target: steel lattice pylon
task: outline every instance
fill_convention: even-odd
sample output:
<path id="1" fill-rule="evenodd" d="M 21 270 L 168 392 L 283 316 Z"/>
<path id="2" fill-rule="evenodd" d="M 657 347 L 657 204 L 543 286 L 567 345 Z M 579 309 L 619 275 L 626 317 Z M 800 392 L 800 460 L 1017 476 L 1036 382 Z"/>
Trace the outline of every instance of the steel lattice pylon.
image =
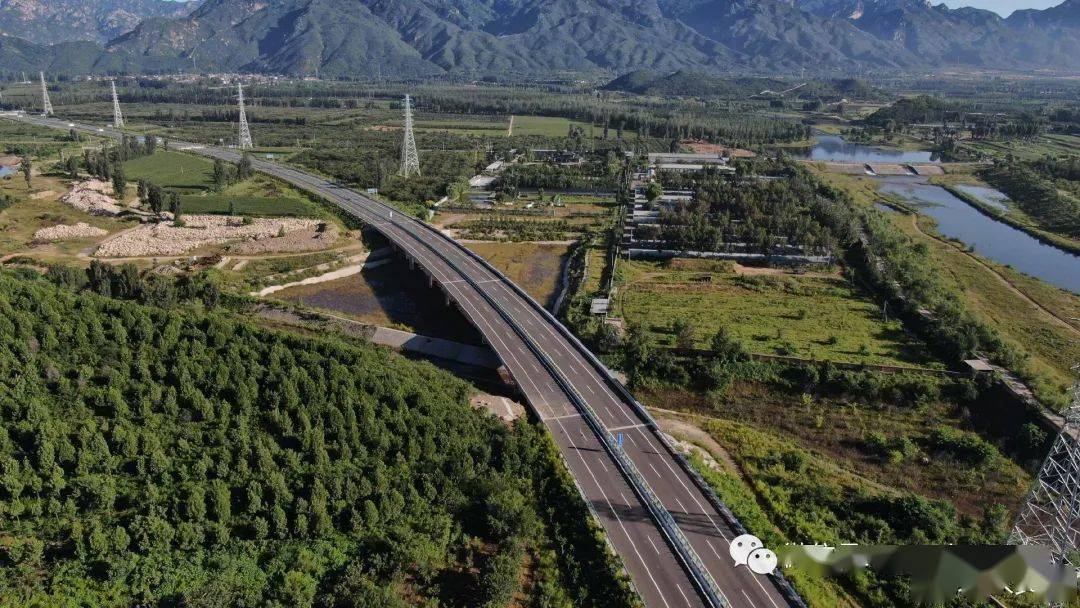
<path id="1" fill-rule="evenodd" d="M 53 114 L 53 108 L 49 97 L 46 83 L 43 71 L 39 72 L 40 78 L 43 102 L 43 116 L 49 116 Z"/>
<path id="2" fill-rule="evenodd" d="M 1077 558 L 1077 550 L 1080 545 L 1080 440 L 1080 381 L 1073 388 L 1073 401 L 1064 414 L 1065 424 L 1044 461 L 1026 500 L 1020 511 L 1009 537 L 1009 544 L 1020 545 L 1036 544 L 1048 546 L 1056 559 L 1075 567 L 1080 566 L 1080 562 Z"/>
<path id="3" fill-rule="evenodd" d="M 116 128 L 120 128 L 124 126 L 124 122 L 119 103 L 117 91 L 115 85 L 115 81 L 110 81 L 112 94 L 114 118 L 113 126 Z"/>
<path id="4" fill-rule="evenodd" d="M 238 142 L 239 148 L 245 150 L 253 148 L 253 144 L 246 115 L 242 85 L 238 83 L 239 124 L 239 135 Z"/>
<path id="5" fill-rule="evenodd" d="M 420 175 L 420 168 L 418 154 L 414 137 L 411 104 L 411 98 L 406 94 L 404 104 L 404 114 L 405 118 L 404 137 L 402 152 L 402 162 L 400 174 L 406 177 L 414 175 Z"/>

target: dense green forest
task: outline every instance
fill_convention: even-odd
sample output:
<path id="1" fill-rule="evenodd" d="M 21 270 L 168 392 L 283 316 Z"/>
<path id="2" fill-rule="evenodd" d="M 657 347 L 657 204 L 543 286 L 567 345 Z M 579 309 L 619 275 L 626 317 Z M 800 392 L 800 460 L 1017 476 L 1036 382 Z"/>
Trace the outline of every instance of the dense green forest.
<path id="1" fill-rule="evenodd" d="M 1056 158 L 1047 157 L 1033 161 L 1018 161 L 1011 158 L 1004 162 L 999 162 L 981 172 L 981 177 L 1009 196 L 1024 212 L 1033 218 L 1046 230 L 1074 238 L 1080 238 L 1080 157 Z"/>
<path id="2" fill-rule="evenodd" d="M 263 330 L 217 310 L 204 281 L 185 305 L 140 296 L 153 282 L 139 281 L 136 273 L 95 267 L 86 281 L 73 268 L 49 274 L 58 287 L 31 272 L 0 276 L 0 605 L 160 606 L 505 606 L 517 592 L 537 606 L 630 606 L 633 601 L 546 434 L 523 421 L 510 428 L 468 406 L 469 386 L 434 368 L 369 346 Z M 100 296 L 89 290 L 179 306 L 171 310 Z"/>

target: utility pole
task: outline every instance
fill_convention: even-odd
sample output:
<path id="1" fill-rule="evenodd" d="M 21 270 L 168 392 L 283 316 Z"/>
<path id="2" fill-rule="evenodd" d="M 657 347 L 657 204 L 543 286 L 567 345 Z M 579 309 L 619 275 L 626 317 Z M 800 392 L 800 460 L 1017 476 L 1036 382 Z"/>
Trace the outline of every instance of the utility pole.
<path id="1" fill-rule="evenodd" d="M 124 127 L 124 122 L 119 103 L 118 96 L 114 80 L 110 80 L 112 97 L 114 118 L 113 127 L 118 129 Z"/>
<path id="2" fill-rule="evenodd" d="M 410 96 L 406 94 L 405 98 L 404 115 L 405 119 L 404 140 L 402 150 L 402 162 L 400 175 L 407 177 L 414 175 L 420 175 L 420 168 L 418 156 L 413 130 L 413 122 Z"/>
<path id="3" fill-rule="evenodd" d="M 53 108 L 49 96 L 43 71 L 39 72 L 40 78 L 43 101 L 43 116 L 49 116 L 53 114 Z"/>
<path id="4" fill-rule="evenodd" d="M 239 124 L 239 148 L 243 150 L 253 149 L 253 144 L 249 128 L 244 102 L 242 84 L 238 83 Z"/>
<path id="5" fill-rule="evenodd" d="M 1077 552 L 1080 539 L 1080 440 L 1080 382 L 1074 385 L 1072 402 L 1064 413 L 1065 423 L 1041 467 L 1038 475 L 1016 520 L 1008 542 L 1014 545 L 1042 544 L 1049 547 L 1056 562 L 1068 564 L 1074 568 L 1080 566 Z"/>

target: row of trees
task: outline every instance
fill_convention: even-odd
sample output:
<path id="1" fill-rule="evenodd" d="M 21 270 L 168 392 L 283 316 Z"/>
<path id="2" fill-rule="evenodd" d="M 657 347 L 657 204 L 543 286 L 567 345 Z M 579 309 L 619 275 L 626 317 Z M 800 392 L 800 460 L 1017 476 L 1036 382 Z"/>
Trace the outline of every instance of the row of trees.
<path id="1" fill-rule="evenodd" d="M 43 281 L 18 278 L 0 274 L 0 520 L 5 540 L 0 556 L 0 596 L 25 604 L 76 601 L 85 605 L 288 606 L 404 606 L 419 598 L 443 598 L 458 605 L 497 606 L 515 590 L 525 549 L 540 550 L 546 537 L 561 547 L 544 576 L 557 606 L 630 605 L 630 595 L 618 581 L 603 545 L 588 529 L 587 509 L 564 478 L 549 474 L 560 466 L 540 432 L 525 422 L 512 429 L 468 406 L 469 387 L 433 367 L 337 341 L 264 331 L 220 313 L 199 312 L 214 301 L 210 282 L 177 284 L 172 292 L 184 309 L 174 311 L 54 288 Z M 81 278 L 77 270 L 56 270 L 49 275 L 55 283 L 163 305 L 163 278 L 143 277 L 132 267 L 94 265 Z M 577 522 L 551 520 L 552 513 L 576 513 Z M 468 563 L 481 564 L 480 575 L 472 575 Z"/>

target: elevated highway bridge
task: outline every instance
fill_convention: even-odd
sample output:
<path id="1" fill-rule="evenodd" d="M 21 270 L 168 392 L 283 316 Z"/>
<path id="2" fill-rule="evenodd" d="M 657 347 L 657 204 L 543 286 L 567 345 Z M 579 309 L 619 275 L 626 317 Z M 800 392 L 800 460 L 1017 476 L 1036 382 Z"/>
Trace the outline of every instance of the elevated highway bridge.
<path id="1" fill-rule="evenodd" d="M 549 429 L 580 491 L 602 525 L 612 548 L 621 558 L 636 590 L 648 608 L 710 607 L 757 608 L 804 607 L 783 577 L 754 575 L 746 566 L 733 566 L 728 543 L 745 530 L 668 441 L 649 414 L 572 333 L 527 294 L 480 257 L 426 223 L 323 177 L 281 164 L 253 159 L 254 168 L 319 196 L 381 233 L 430 278 L 479 330 L 512 377 L 534 413 Z M 103 137 L 120 138 L 120 131 L 43 117 L 23 116 L 16 119 L 45 127 L 76 130 Z M 169 146 L 229 162 L 239 161 L 240 151 L 171 141 Z"/>

